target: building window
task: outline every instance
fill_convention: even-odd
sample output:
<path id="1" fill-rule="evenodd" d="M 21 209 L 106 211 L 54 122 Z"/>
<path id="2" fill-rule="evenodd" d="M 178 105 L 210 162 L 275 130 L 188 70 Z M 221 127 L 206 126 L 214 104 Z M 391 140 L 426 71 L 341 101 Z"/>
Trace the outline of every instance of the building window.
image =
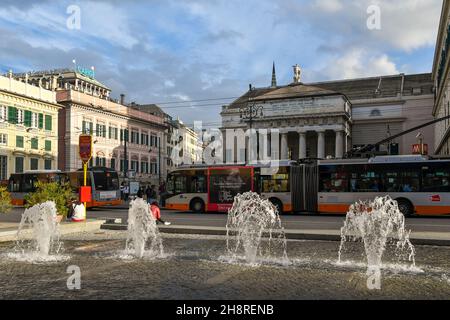
<path id="1" fill-rule="evenodd" d="M 38 159 L 34 158 L 31 158 L 30 161 L 30 170 L 38 170 Z"/>
<path id="2" fill-rule="evenodd" d="M 149 166 L 147 161 L 142 161 L 141 164 L 141 173 L 143 173 L 148 174 L 149 172 Z"/>
<path id="3" fill-rule="evenodd" d="M 24 146 L 24 137 L 22 136 L 16 136 L 16 147 L 21 148 L 25 147 Z"/>
<path id="4" fill-rule="evenodd" d="M 106 125 L 101 124 L 97 123 L 96 126 L 96 136 L 98 137 L 102 137 L 106 138 Z"/>
<path id="5" fill-rule="evenodd" d="M 0 134 L 0 145 L 7 145 L 7 134 Z"/>
<path id="6" fill-rule="evenodd" d="M 139 171 L 138 168 L 138 161 L 134 160 L 132 160 L 131 163 L 131 171 L 139 172 L 137 171 Z"/>
<path id="7" fill-rule="evenodd" d="M 16 157 L 15 160 L 15 173 L 23 173 L 23 169 L 24 169 L 23 165 L 24 163 L 24 158 L 22 157 Z"/>
<path id="8" fill-rule="evenodd" d="M 127 129 L 120 129 L 120 141 L 124 141 L 129 142 L 129 130 Z"/>
<path id="9" fill-rule="evenodd" d="M 8 161 L 7 156 L 0 156 L 0 181 L 9 179 L 8 178 L 7 175 L 7 165 Z"/>
<path id="10" fill-rule="evenodd" d="M 52 168 L 52 160 L 48 159 L 45 159 L 44 162 L 44 166 L 45 170 L 51 170 Z"/>
<path id="11" fill-rule="evenodd" d="M 373 117 L 378 117 L 382 116 L 382 115 L 379 109 L 373 109 L 371 112 L 370 116 Z"/>
<path id="12" fill-rule="evenodd" d="M 110 164 L 111 169 L 115 170 L 116 168 L 116 159 L 115 158 L 111 158 L 111 166 Z"/>
<path id="13" fill-rule="evenodd" d="M 96 166 L 102 167 L 106 167 L 106 158 L 100 157 L 96 157 Z"/>
<path id="14" fill-rule="evenodd" d="M 32 113 L 31 122 L 31 127 L 34 128 L 38 128 L 39 126 L 39 115 L 36 113 Z"/>
<path id="15" fill-rule="evenodd" d="M 82 123 L 82 133 L 85 134 L 93 134 L 93 123 L 85 120 L 83 120 Z"/>
<path id="16" fill-rule="evenodd" d="M 38 139 L 36 138 L 31 138 L 31 149 L 37 150 L 38 148 Z"/>
<path id="17" fill-rule="evenodd" d="M 51 151 L 52 149 L 52 142 L 50 140 L 46 140 L 45 143 L 45 151 Z"/>
<path id="18" fill-rule="evenodd" d="M 135 131 L 132 131 L 131 134 L 131 143 L 139 144 L 139 132 Z"/>
<path id="19" fill-rule="evenodd" d="M 39 129 L 43 129 L 44 121 L 44 115 L 41 113 L 39 113 L 38 116 L 38 127 Z"/>
<path id="20" fill-rule="evenodd" d="M 1 105 L 0 106 L 0 122 L 8 121 L 7 120 L 7 108 L 9 107 Z"/>
<path id="21" fill-rule="evenodd" d="M 45 115 L 45 130 L 50 131 L 52 130 L 52 116 L 50 115 Z"/>
<path id="22" fill-rule="evenodd" d="M 118 139 L 118 128 L 116 127 L 109 127 L 109 139 L 113 139 L 116 140 Z"/>
<path id="23" fill-rule="evenodd" d="M 149 135 L 146 133 L 142 133 L 141 136 L 141 144 L 143 145 L 147 145 L 148 147 L 149 143 Z"/>

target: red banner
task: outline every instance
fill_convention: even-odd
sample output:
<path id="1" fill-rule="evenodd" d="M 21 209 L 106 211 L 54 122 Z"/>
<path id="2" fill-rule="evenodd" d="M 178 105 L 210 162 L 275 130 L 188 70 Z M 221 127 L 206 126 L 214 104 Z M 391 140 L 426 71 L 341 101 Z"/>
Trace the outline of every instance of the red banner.
<path id="1" fill-rule="evenodd" d="M 418 155 L 428 155 L 428 144 L 414 144 L 412 150 L 413 154 Z"/>

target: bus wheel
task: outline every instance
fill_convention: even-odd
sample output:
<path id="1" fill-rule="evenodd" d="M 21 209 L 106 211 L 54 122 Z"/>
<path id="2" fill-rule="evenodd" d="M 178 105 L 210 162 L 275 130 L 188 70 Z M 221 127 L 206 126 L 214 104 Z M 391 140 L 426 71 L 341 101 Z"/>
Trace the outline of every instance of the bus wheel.
<path id="1" fill-rule="evenodd" d="M 408 217 L 414 214 L 414 208 L 410 201 L 405 199 L 397 199 L 399 211 L 405 216 Z"/>
<path id="2" fill-rule="evenodd" d="M 280 200 L 279 200 L 275 198 L 272 198 L 268 200 L 276 207 L 276 208 L 278 212 L 278 214 L 282 214 L 283 212 L 283 206 Z"/>
<path id="3" fill-rule="evenodd" d="M 205 209 L 205 205 L 203 201 L 204 200 L 198 199 L 193 199 L 191 202 L 190 206 L 191 210 L 195 213 L 204 213 Z"/>

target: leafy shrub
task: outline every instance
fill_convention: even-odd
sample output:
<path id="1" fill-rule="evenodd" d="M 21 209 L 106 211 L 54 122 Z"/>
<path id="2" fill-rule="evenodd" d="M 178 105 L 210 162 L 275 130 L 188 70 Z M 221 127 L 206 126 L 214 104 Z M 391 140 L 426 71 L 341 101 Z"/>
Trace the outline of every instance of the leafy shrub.
<path id="1" fill-rule="evenodd" d="M 44 182 L 36 182 L 36 191 L 25 196 L 26 208 L 48 201 L 53 201 L 55 202 L 58 215 L 67 216 L 69 209 L 69 204 L 74 198 L 70 185 L 66 183 L 62 184 L 55 182 L 46 183 Z"/>
<path id="2" fill-rule="evenodd" d="M 11 201 L 10 193 L 8 192 L 6 187 L 1 187 L 0 185 L 0 213 L 8 213 L 11 209 L 12 208 Z"/>

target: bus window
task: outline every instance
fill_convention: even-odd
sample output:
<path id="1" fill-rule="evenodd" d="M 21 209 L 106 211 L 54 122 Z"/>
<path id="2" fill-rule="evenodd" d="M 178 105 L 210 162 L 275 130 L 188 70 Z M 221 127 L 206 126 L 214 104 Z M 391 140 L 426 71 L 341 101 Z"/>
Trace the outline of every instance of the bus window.
<path id="1" fill-rule="evenodd" d="M 277 175 L 267 176 L 262 176 L 260 177 L 261 181 L 261 192 L 265 193 L 290 192 L 289 175 L 287 174 L 275 174 Z"/>
<path id="2" fill-rule="evenodd" d="M 399 172 L 386 172 L 384 177 L 384 181 L 383 181 L 387 192 L 401 192 L 401 181 Z"/>
<path id="3" fill-rule="evenodd" d="M 190 189 L 189 192 L 192 193 L 206 193 L 207 186 L 206 185 L 206 177 L 204 176 L 193 176 L 195 177 L 191 177 L 190 185 Z"/>
<path id="4" fill-rule="evenodd" d="M 116 190 L 119 189 L 119 184 L 118 177 L 116 172 L 100 171 L 94 171 L 93 174 L 94 182 L 95 186 L 95 190 L 108 191 Z"/>
<path id="5" fill-rule="evenodd" d="M 21 192 L 21 176 L 19 175 L 11 175 L 9 182 L 9 192 Z"/>
<path id="6" fill-rule="evenodd" d="M 450 192 L 450 172 L 446 168 L 438 167 L 430 167 L 423 171 L 423 190 L 421 191 L 428 192 Z"/>
<path id="7" fill-rule="evenodd" d="M 400 190 L 400 192 L 419 192 L 420 190 L 420 176 L 419 172 L 403 172 L 402 175 L 402 184 Z"/>
<path id="8" fill-rule="evenodd" d="M 320 177 L 320 187 L 319 185 L 320 192 L 348 192 L 348 174 L 343 168 L 329 167 L 327 171 L 321 172 Z"/>
<path id="9" fill-rule="evenodd" d="M 174 179 L 174 189 L 175 193 L 184 193 L 187 191 L 186 188 L 186 176 L 175 176 Z"/>
<path id="10" fill-rule="evenodd" d="M 351 192 L 379 192 L 383 190 L 383 188 L 380 177 L 379 172 L 369 171 L 368 172 L 352 173 L 351 181 L 350 182 L 351 188 Z"/>

